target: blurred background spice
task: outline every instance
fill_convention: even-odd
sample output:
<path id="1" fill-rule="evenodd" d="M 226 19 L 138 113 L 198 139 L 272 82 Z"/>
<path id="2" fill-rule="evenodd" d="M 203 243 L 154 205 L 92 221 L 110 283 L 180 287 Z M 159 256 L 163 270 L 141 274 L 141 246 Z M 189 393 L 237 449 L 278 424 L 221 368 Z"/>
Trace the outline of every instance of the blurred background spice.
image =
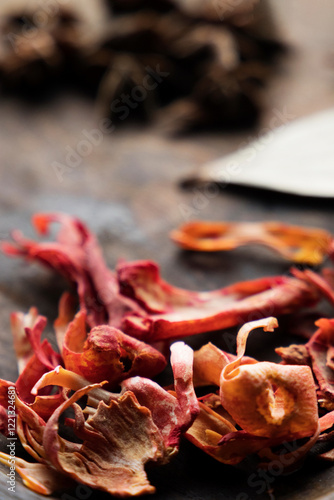
<path id="1" fill-rule="evenodd" d="M 34 1 L 12 0 L 2 2 L 0 9 L 1 24 L 0 71 L 3 92 L 13 92 L 30 97 L 44 97 L 51 89 L 64 84 L 89 93 L 95 100 L 101 116 L 109 116 L 119 123 L 125 119 L 125 106 L 131 107 L 131 118 L 153 121 L 166 132 L 177 133 L 210 128 L 227 129 L 254 125 L 260 111 L 263 89 L 274 70 L 277 56 L 282 53 L 283 46 L 276 37 L 274 24 L 266 3 L 249 0 L 208 0 L 204 1 L 170 0 L 153 1 L 149 0 L 85 0 L 54 0 L 44 3 Z"/>

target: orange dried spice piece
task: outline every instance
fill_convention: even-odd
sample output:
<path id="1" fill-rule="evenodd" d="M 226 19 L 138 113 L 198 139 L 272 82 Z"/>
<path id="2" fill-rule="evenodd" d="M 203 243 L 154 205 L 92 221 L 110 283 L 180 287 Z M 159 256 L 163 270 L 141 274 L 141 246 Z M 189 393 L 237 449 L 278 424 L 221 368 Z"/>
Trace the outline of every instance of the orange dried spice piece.
<path id="1" fill-rule="evenodd" d="M 84 377 L 91 382 L 108 381 L 108 388 L 113 388 L 126 378 L 138 375 L 152 378 L 162 371 L 167 363 L 165 357 L 157 350 L 148 344 L 125 334 L 120 330 L 107 325 L 96 326 L 87 333 L 86 328 L 86 315 L 85 311 L 79 311 L 68 325 L 61 348 L 64 364 L 66 368 Z"/>
<path id="2" fill-rule="evenodd" d="M 171 232 L 171 239 L 184 249 L 203 251 L 221 251 L 232 250 L 241 246 L 252 244 L 259 244 L 268 247 L 277 252 L 286 259 L 294 262 L 315 265 L 321 264 L 325 256 L 329 253 L 333 239 L 331 234 L 325 230 L 313 228 L 305 228 L 274 221 L 268 222 L 234 222 L 228 223 L 224 222 L 202 221 L 197 220 L 186 224 Z"/>
<path id="3" fill-rule="evenodd" d="M 270 362 L 258 362 L 251 358 L 244 357 L 247 338 L 251 330 L 262 326 L 265 331 L 272 331 L 277 325 L 277 320 L 271 317 L 247 323 L 240 329 L 237 338 L 237 356 L 233 357 L 210 344 L 197 351 L 194 358 L 194 380 L 196 385 L 215 384 L 220 386 L 220 401 L 213 395 L 200 398 L 200 414 L 187 432 L 186 437 L 194 444 L 217 460 L 226 464 L 237 464 L 250 454 L 259 453 L 262 457 L 271 456 L 270 448 L 286 442 L 306 437 L 311 438 L 295 455 L 296 462 L 309 450 L 318 437 L 319 429 L 316 389 L 311 370 L 309 366 L 288 366 Z M 212 366 L 213 359 L 220 369 L 220 377 L 217 369 Z"/>
<path id="4" fill-rule="evenodd" d="M 316 432 L 318 421 L 318 415 L 316 389 L 311 369 L 307 366 L 297 366 L 281 365 L 271 362 L 262 362 L 240 365 L 245 352 L 247 337 L 254 328 L 263 327 L 265 331 L 272 331 L 278 324 L 276 318 L 266 318 L 245 324 L 239 331 L 237 339 L 237 358 L 226 366 L 221 373 L 220 384 L 220 394 L 223 406 L 242 429 L 256 436 L 271 437 L 281 437 L 295 439 L 310 436 Z"/>

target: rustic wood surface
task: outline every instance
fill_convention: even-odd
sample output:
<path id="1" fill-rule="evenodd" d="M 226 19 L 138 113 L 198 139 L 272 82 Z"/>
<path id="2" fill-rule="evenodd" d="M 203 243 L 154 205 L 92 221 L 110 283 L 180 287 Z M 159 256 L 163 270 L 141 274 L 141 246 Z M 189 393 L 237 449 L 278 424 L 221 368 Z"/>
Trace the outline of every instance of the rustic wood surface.
<path id="1" fill-rule="evenodd" d="M 241 249 L 230 253 L 209 255 L 179 251 L 168 238 L 169 231 L 191 217 L 220 220 L 276 220 L 324 228 L 334 232 L 334 207 L 333 202 L 233 189 L 229 186 L 219 192 L 211 187 L 181 189 L 180 183 L 204 163 L 236 149 L 243 143 L 261 134 L 276 110 L 287 109 L 295 118 L 334 105 L 334 53 L 333 6 L 324 0 L 316 2 L 281 1 L 275 5 L 278 32 L 293 48 L 282 62 L 277 75 L 266 92 L 266 104 L 260 124 L 256 130 L 228 133 L 204 134 L 176 139 L 164 135 L 153 127 L 126 124 L 111 133 L 104 133 L 102 143 L 92 147 L 90 153 L 60 175 L 53 162 L 65 165 L 67 152 L 78 149 L 86 133 L 100 126 L 92 102 L 75 94 L 61 92 L 40 105 L 25 103 L 15 98 L 0 99 L 0 172 L 1 186 L 0 209 L 0 239 L 6 241 L 12 228 L 19 228 L 27 235 L 33 236 L 29 218 L 36 212 L 62 211 L 76 215 L 83 219 L 97 235 L 109 265 L 114 266 L 118 259 L 153 259 L 160 264 L 163 277 L 175 285 L 196 290 L 213 289 L 237 281 L 289 271 L 289 264 L 265 250 Z M 149 469 L 149 477 L 157 489 L 156 500 L 187 499 L 234 500 L 265 499 L 288 500 L 331 498 L 334 468 L 310 458 L 301 470 L 284 478 L 271 473 L 267 479 L 251 476 L 248 469 L 227 467 L 206 456 L 187 442 L 183 442 L 179 456 L 167 466 Z M 0 255 L 0 377 L 14 381 L 17 375 L 9 324 L 10 311 L 26 310 L 34 304 L 49 320 L 48 335 L 52 330 L 52 323 L 57 313 L 57 303 L 64 286 L 63 281 L 44 270 Z M 275 343 L 287 344 L 289 339 L 280 331 L 269 340 L 256 334 L 250 343 L 250 354 L 271 352 Z M 8 493 L 5 475 L 0 475 L 0 498 L 35 499 L 43 498 L 26 489 L 18 478 L 15 496 Z M 108 498 L 107 494 L 77 489 L 68 498 L 60 494 L 53 498 L 101 499 Z M 225 337 L 222 332 L 186 340 L 196 347 L 210 338 L 218 343 Z M 6 447 L 6 440 L 2 438 L 2 448 Z"/>

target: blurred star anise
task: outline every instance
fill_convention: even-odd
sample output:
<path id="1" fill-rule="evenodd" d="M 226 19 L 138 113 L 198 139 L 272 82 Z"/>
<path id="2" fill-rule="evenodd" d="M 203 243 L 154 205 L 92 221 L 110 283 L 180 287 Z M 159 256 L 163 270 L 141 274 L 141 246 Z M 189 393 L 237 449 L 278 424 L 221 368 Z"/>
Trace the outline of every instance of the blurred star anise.
<path id="1" fill-rule="evenodd" d="M 254 124 L 261 105 L 261 89 L 273 71 L 274 57 L 281 47 L 277 41 L 262 34 L 261 17 L 268 24 L 268 15 L 264 16 L 257 0 L 154 0 L 126 0 L 84 1 L 68 0 L 62 8 L 57 0 L 53 11 L 40 3 L 34 10 L 32 1 L 28 9 L 23 1 L 15 0 L 1 22 L 2 38 L 0 45 L 0 73 L 3 83 L 15 88 L 19 82 L 21 87 L 45 84 L 47 74 L 62 80 L 70 78 L 94 90 L 101 115 L 121 124 L 127 117 L 154 120 L 164 131 L 183 132 L 200 128 L 246 126 Z M 15 5 L 22 4 L 21 10 Z"/>

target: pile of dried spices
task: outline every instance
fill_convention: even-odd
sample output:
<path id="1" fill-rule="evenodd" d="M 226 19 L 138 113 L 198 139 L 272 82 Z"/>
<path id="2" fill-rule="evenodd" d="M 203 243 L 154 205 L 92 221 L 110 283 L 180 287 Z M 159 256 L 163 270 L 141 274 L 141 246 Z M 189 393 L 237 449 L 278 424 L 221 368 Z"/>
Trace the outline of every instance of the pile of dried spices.
<path id="1" fill-rule="evenodd" d="M 145 470 L 146 463 L 166 464 L 177 453 L 183 436 L 203 451 L 224 464 L 236 465 L 249 456 L 256 457 L 258 467 L 269 468 L 273 462 L 289 472 L 298 467 L 315 444 L 319 459 L 334 461 L 334 439 L 332 430 L 334 423 L 334 319 L 318 318 L 317 329 L 306 344 L 276 348 L 282 362 L 261 361 L 245 356 L 247 337 L 252 330 L 260 328 L 271 333 L 278 325 L 277 318 L 266 315 L 269 305 L 276 315 L 293 313 L 326 297 L 333 304 L 334 289 L 333 270 L 329 267 L 321 272 L 294 270 L 291 277 L 279 276 L 238 283 L 214 292 L 192 292 L 174 287 L 161 279 L 157 265 L 151 261 L 123 262 L 115 272 L 107 268 L 95 237 L 81 221 L 66 214 L 36 214 L 33 220 L 36 230 L 45 235 L 51 222 L 59 222 L 61 226 L 56 241 L 40 242 L 25 239 L 18 230 L 13 232 L 13 242 L 2 243 L 2 250 L 8 255 L 39 263 L 65 276 L 73 286 L 73 295 L 65 291 L 59 303 L 59 315 L 53 326 L 58 350 L 42 337 L 47 320 L 33 307 L 26 313 L 12 312 L 11 323 L 19 374 L 16 382 L 0 380 L 0 431 L 8 436 L 10 415 L 8 394 L 13 388 L 17 415 L 16 435 L 34 462 L 17 457 L 14 466 L 28 488 L 45 495 L 73 486 L 73 481 L 122 497 L 153 493 L 156 488 L 149 483 Z M 194 351 L 180 339 L 184 336 L 240 324 L 236 356 L 209 343 Z M 153 380 L 168 364 L 172 367 L 174 383 L 164 388 Z M 0 461 L 8 467 L 11 456 L 1 452 Z M 327 247 L 327 255 L 333 259 L 331 239 Z M 251 313 L 260 319 L 248 322 Z M 199 387 L 203 395 L 196 395 Z"/>

